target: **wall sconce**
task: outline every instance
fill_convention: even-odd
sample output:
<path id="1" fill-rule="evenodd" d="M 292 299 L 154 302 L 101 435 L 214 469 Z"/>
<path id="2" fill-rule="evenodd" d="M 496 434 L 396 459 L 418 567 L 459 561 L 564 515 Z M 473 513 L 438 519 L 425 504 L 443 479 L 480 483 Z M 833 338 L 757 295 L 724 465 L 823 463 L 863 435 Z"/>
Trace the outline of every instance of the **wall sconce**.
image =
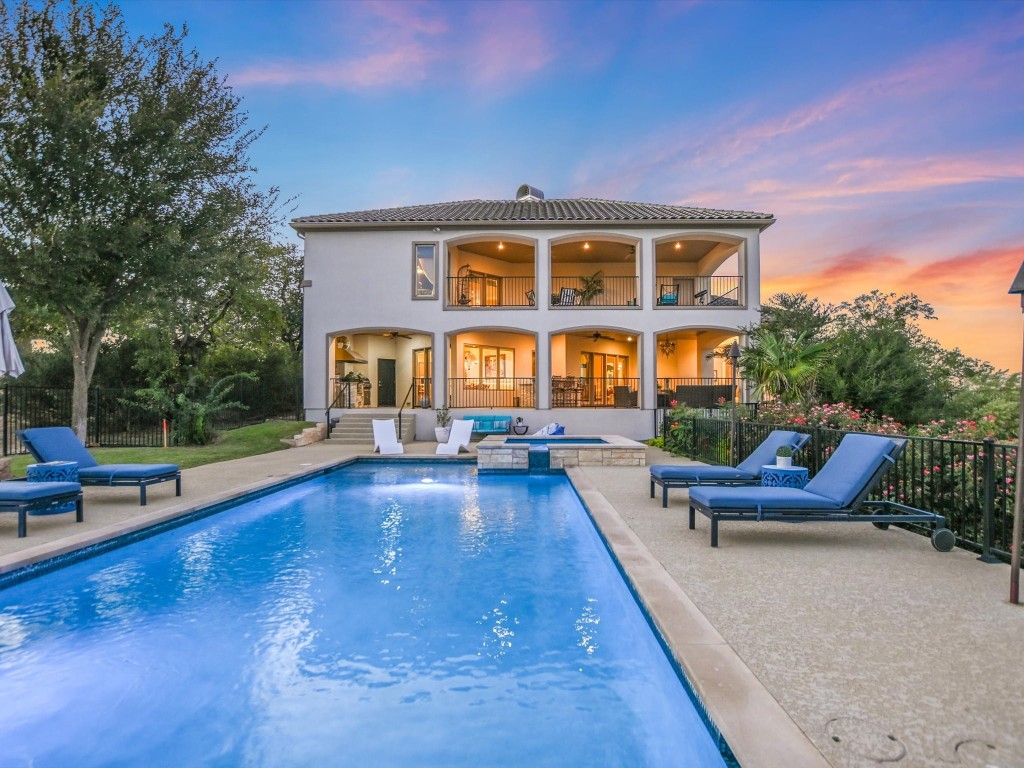
<path id="1" fill-rule="evenodd" d="M 307 288 L 312 287 L 313 283 L 312 279 L 303 279 L 300 284 L 300 288 Z"/>
<path id="2" fill-rule="evenodd" d="M 663 355 L 670 356 L 674 354 L 676 347 L 676 342 L 671 340 L 663 340 L 658 342 L 659 349 Z"/>

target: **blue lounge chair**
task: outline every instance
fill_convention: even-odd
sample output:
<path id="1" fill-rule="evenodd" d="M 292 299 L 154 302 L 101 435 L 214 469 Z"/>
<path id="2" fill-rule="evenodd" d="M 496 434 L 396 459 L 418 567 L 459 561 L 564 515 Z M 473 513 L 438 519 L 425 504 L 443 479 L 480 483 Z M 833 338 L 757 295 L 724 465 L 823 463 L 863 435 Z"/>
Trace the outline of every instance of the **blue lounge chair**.
<path id="1" fill-rule="evenodd" d="M 176 497 L 181 495 L 181 469 L 175 464 L 114 464 L 100 465 L 68 427 L 27 428 L 17 434 L 35 458 L 40 462 L 63 461 L 75 461 L 78 465 L 79 482 L 83 485 L 114 486 L 138 486 L 140 490 L 140 506 L 146 506 L 146 490 L 149 485 L 171 481 L 176 482 Z"/>
<path id="2" fill-rule="evenodd" d="M 16 512 L 18 516 L 18 537 L 26 537 L 26 514 L 53 514 L 71 511 L 70 504 L 74 505 L 77 522 L 83 522 L 83 498 L 80 484 L 71 482 L 20 482 L 6 481 L 0 483 L 0 512 Z"/>
<path id="3" fill-rule="evenodd" d="M 870 522 L 884 531 L 892 523 L 930 523 L 933 528 L 931 538 L 934 548 L 943 552 L 951 550 L 955 544 L 955 535 L 946 528 L 943 516 L 894 502 L 866 499 L 906 447 L 906 439 L 864 434 L 847 434 L 830 458 L 804 489 L 773 487 L 745 487 L 693 488 L 690 492 L 689 529 L 695 529 L 695 513 L 699 511 L 711 520 L 711 547 L 717 547 L 719 521 L 848 522 Z"/>
<path id="4" fill-rule="evenodd" d="M 795 453 L 810 439 L 810 435 L 784 430 L 774 430 L 766 438 L 747 458 L 736 467 L 700 465 L 651 465 L 650 470 L 650 497 L 654 498 L 656 484 L 662 486 L 662 506 L 667 507 L 669 488 L 705 485 L 748 485 L 760 482 L 762 465 L 775 464 L 776 451 L 779 447 L 790 446 Z"/>

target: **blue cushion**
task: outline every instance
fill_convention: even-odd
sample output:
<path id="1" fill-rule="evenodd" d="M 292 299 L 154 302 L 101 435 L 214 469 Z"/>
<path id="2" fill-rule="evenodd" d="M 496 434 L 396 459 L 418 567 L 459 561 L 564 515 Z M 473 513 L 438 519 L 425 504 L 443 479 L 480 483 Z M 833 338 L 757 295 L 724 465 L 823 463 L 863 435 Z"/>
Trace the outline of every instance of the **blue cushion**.
<path id="1" fill-rule="evenodd" d="M 565 435 L 565 427 L 562 425 L 558 425 L 549 435 L 556 436 L 561 436 Z"/>
<path id="2" fill-rule="evenodd" d="M 37 482 L 5 481 L 0 483 L 0 502 L 24 502 L 44 499 L 51 497 L 80 492 L 81 488 L 80 483 L 66 482 Z"/>
<path id="3" fill-rule="evenodd" d="M 96 466 L 98 463 L 81 442 L 70 428 L 66 427 L 27 428 L 19 433 L 23 441 L 37 460 L 41 462 L 64 461 L 72 461 L 77 462 L 80 468 Z"/>
<path id="4" fill-rule="evenodd" d="M 698 485 L 702 482 L 714 483 L 731 481 L 742 482 L 755 482 L 758 476 L 738 469 L 726 466 L 692 465 L 687 466 L 679 465 L 654 465 L 650 467 L 651 477 L 661 480 L 688 482 Z"/>
<path id="5" fill-rule="evenodd" d="M 807 485 L 804 490 L 833 500 L 842 506 L 849 506 L 866 488 L 871 478 L 881 465 L 889 462 L 886 458 L 900 443 L 886 436 L 863 434 L 847 434 L 832 455 Z"/>
<path id="6" fill-rule="evenodd" d="M 179 471 L 179 466 L 171 464 L 106 464 L 79 470 L 80 479 L 90 481 L 116 479 L 146 479 L 163 475 L 173 474 Z"/>
<path id="7" fill-rule="evenodd" d="M 711 487 L 700 486 L 690 489 L 690 501 L 699 503 L 710 510 L 735 509 L 754 512 L 760 510 L 826 511 L 842 509 L 842 506 L 831 499 L 801 489 L 776 487 L 764 488 L 758 486 L 734 487 L 727 486 Z"/>
<path id="8" fill-rule="evenodd" d="M 773 430 L 757 448 L 743 461 L 737 465 L 737 469 L 755 476 L 760 477 L 762 466 L 776 463 L 776 450 L 782 446 L 788 446 L 795 449 L 807 442 L 809 436 L 797 432 L 782 430 Z"/>

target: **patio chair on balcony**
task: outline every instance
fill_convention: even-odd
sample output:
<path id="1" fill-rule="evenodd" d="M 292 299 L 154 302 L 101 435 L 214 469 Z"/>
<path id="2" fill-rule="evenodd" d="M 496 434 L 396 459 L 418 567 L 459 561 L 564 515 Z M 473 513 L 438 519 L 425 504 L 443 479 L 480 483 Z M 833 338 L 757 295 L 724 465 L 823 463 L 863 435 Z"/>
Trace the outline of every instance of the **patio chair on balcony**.
<path id="1" fill-rule="evenodd" d="M 95 486 L 138 486 L 140 491 L 140 507 L 147 504 L 147 486 L 174 480 L 176 487 L 176 496 L 181 496 L 181 469 L 175 464 L 99 464 L 69 427 L 44 427 L 26 429 L 18 432 L 19 437 L 38 462 L 70 461 L 78 463 L 79 484 Z"/>
<path id="2" fill-rule="evenodd" d="M 893 523 L 926 523 L 932 526 L 931 541 L 936 550 L 946 552 L 954 548 L 956 537 L 945 525 L 945 516 L 886 500 L 867 499 L 905 448 L 907 439 L 855 433 L 846 435 L 826 463 L 803 489 L 784 487 L 697 487 L 690 490 L 689 529 L 695 529 L 695 514 L 699 511 L 711 520 L 710 545 L 717 548 L 719 523 L 723 521 L 840 522 L 870 522 L 883 531 Z"/>
<path id="3" fill-rule="evenodd" d="M 535 291 L 531 289 L 525 292 L 525 295 L 528 301 L 529 306 L 536 306 L 536 296 Z"/>
<path id="4" fill-rule="evenodd" d="M 797 453 L 810 439 L 810 435 L 786 430 L 774 430 L 736 467 L 705 465 L 651 465 L 650 470 L 650 497 L 654 498 L 656 484 L 662 486 L 662 506 L 667 507 L 669 489 L 708 485 L 749 485 L 759 483 L 763 465 L 775 464 L 776 450 L 780 447 L 787 446 Z"/>
<path id="5" fill-rule="evenodd" d="M 678 290 L 674 283 L 662 284 L 660 287 L 660 292 L 657 304 L 663 306 L 677 306 L 679 301 Z"/>
<path id="6" fill-rule="evenodd" d="M 577 289 L 573 288 L 562 288 L 559 297 L 558 304 L 562 306 L 574 306 L 577 302 Z"/>

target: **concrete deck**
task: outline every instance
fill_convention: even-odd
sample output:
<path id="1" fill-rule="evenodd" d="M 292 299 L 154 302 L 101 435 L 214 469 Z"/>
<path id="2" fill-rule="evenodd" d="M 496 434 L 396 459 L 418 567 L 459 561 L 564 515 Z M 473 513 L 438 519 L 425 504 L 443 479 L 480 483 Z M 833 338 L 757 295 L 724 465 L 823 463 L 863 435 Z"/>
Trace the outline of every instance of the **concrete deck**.
<path id="1" fill-rule="evenodd" d="M 698 516 L 697 531 L 686 530 L 686 491 L 672 490 L 668 510 L 648 496 L 648 468 L 587 466 L 568 472 L 666 638 L 745 768 L 862 767 L 881 763 L 912 767 L 991 766 L 1001 768 L 1024 767 L 1024 607 L 1008 604 L 1008 566 L 982 564 L 968 552 L 937 553 L 926 538 L 894 529 L 882 532 L 867 524 L 722 523 L 720 548 L 710 549 L 708 519 Z M 28 518 L 28 537 L 16 539 L 16 515 L 0 515 L 0 573 L 358 455 L 370 449 L 324 443 L 184 471 L 182 498 L 174 497 L 173 483 L 150 487 L 148 507 L 140 508 L 136 489 L 85 488 L 85 523 L 75 524 L 73 515 Z M 655 449 L 648 449 L 647 463 L 687 463 Z M 408 444 L 405 456 L 434 454 L 434 443 Z"/>

